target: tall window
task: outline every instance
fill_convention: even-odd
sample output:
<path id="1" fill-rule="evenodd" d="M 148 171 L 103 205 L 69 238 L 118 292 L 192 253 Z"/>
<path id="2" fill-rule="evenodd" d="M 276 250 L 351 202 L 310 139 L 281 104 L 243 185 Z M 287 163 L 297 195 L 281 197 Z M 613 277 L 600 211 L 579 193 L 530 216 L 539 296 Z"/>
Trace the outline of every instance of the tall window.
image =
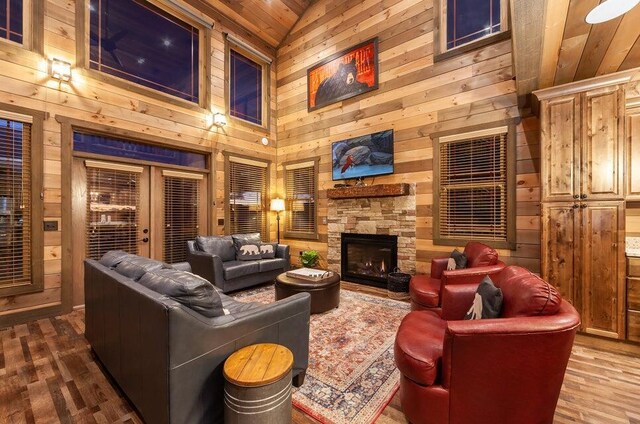
<path id="1" fill-rule="evenodd" d="M 317 238 L 317 187 L 318 161 L 317 160 L 287 164 L 283 165 L 285 174 L 284 178 L 288 216 L 286 223 L 285 237 L 292 238 Z"/>
<path id="2" fill-rule="evenodd" d="M 90 50 L 89 65 L 91 69 L 95 69 L 195 103 L 199 103 L 199 30 L 144 0 L 90 0 Z"/>
<path id="3" fill-rule="evenodd" d="M 268 128 L 268 79 L 270 59 L 248 46 L 227 35 L 228 85 L 227 94 L 228 108 L 230 117 L 262 127 Z"/>
<path id="4" fill-rule="evenodd" d="M 506 0 L 439 0 L 437 25 L 439 25 L 436 43 L 438 54 L 467 45 L 472 48 L 477 47 L 474 42 L 508 30 L 506 12 L 508 8 Z"/>
<path id="5" fill-rule="evenodd" d="M 174 263 L 186 261 L 187 251 L 187 241 L 194 240 L 199 233 L 199 227 L 200 219 L 199 215 L 201 194 L 200 189 L 204 175 L 164 170 L 163 174 L 164 190 L 164 224 L 165 230 L 163 251 L 164 249 L 163 260 L 168 263 Z"/>
<path id="6" fill-rule="evenodd" d="M 23 0 L 0 0 L 0 37 L 22 44 L 23 42 Z"/>
<path id="7" fill-rule="evenodd" d="M 43 286 L 42 278 L 43 256 L 42 233 L 34 230 L 42 227 L 42 203 L 39 196 L 42 189 L 41 146 L 35 144 L 42 143 L 41 138 L 34 139 L 33 132 L 42 131 L 42 118 L 14 113 L 0 111 L 0 296 L 41 290 Z"/>
<path id="8" fill-rule="evenodd" d="M 436 139 L 437 146 L 436 163 L 438 167 L 435 180 L 437 191 L 434 197 L 435 218 L 434 239 L 443 244 L 461 244 L 469 240 L 482 240 L 493 243 L 497 247 L 510 247 L 515 242 L 513 200 L 513 180 L 510 176 L 509 167 L 515 165 L 508 158 L 513 154 L 508 142 L 509 136 L 509 126 L 443 137 Z"/>
<path id="9" fill-rule="evenodd" d="M 268 239 L 267 213 L 268 209 L 266 202 L 268 191 L 268 163 L 256 160 L 232 156 L 226 156 L 226 234 L 248 233 L 259 232 L 264 240 Z"/>

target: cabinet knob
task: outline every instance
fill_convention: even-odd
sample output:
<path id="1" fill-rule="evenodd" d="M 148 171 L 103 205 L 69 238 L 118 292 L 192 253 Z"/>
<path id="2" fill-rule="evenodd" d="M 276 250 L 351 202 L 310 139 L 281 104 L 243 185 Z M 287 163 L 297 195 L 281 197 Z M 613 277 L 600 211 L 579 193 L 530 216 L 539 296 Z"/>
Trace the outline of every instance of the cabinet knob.
<path id="1" fill-rule="evenodd" d="M 580 197 L 582 199 L 586 199 L 587 197 L 587 195 L 585 194 L 581 194 Z"/>
<path id="2" fill-rule="evenodd" d="M 581 204 L 580 206 L 582 209 L 587 208 L 587 204 L 583 204 L 585 203 Z"/>
<path id="3" fill-rule="evenodd" d="M 573 197 L 575 199 L 579 199 L 580 196 L 578 194 L 574 194 Z"/>
<path id="4" fill-rule="evenodd" d="M 572 207 L 574 208 L 572 209 L 576 209 L 580 207 L 579 206 L 577 203 L 574 203 Z"/>
<path id="5" fill-rule="evenodd" d="M 615 248 L 613 249 L 617 248 L 617 243 L 612 243 L 612 248 Z"/>

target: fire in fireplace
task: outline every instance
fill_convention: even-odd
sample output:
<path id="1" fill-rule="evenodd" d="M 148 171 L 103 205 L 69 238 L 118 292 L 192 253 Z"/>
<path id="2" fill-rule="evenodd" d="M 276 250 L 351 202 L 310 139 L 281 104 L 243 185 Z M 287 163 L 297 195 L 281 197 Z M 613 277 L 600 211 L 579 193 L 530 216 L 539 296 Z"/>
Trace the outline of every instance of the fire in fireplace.
<path id="1" fill-rule="evenodd" d="M 341 271 L 343 280 L 379 287 L 386 287 L 387 274 L 393 271 L 397 264 L 397 235 L 383 235 L 363 234 L 341 233 Z"/>

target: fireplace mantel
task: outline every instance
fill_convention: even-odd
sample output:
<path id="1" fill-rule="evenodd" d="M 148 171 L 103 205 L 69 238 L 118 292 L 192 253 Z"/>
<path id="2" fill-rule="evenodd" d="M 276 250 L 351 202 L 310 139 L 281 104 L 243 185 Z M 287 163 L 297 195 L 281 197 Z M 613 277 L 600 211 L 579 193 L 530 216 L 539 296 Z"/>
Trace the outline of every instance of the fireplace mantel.
<path id="1" fill-rule="evenodd" d="M 368 198 L 403 196 L 410 194 L 410 185 L 406 183 L 399 183 L 395 184 L 382 184 L 367 186 L 356 186 L 327 189 L 327 197 L 330 199 L 366 198 Z"/>

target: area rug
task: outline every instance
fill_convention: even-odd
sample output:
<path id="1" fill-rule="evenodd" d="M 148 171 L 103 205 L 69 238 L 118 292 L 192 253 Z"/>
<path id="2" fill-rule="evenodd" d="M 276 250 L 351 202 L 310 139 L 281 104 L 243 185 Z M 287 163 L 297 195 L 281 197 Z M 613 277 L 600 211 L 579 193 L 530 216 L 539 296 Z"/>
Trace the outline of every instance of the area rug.
<path id="1" fill-rule="evenodd" d="M 402 319 L 409 311 L 411 306 L 407 303 L 350 291 L 342 290 L 339 308 L 320 314 L 311 315 L 310 330 L 310 361 L 303 387 L 294 390 L 293 399 L 294 405 L 322 423 L 345 424 L 350 423 L 369 424 L 375 421 L 398 389 L 400 375 L 394 363 L 393 346 L 396 331 Z M 239 293 L 235 296 L 238 300 L 270 303 L 276 300 L 273 285 Z"/>

